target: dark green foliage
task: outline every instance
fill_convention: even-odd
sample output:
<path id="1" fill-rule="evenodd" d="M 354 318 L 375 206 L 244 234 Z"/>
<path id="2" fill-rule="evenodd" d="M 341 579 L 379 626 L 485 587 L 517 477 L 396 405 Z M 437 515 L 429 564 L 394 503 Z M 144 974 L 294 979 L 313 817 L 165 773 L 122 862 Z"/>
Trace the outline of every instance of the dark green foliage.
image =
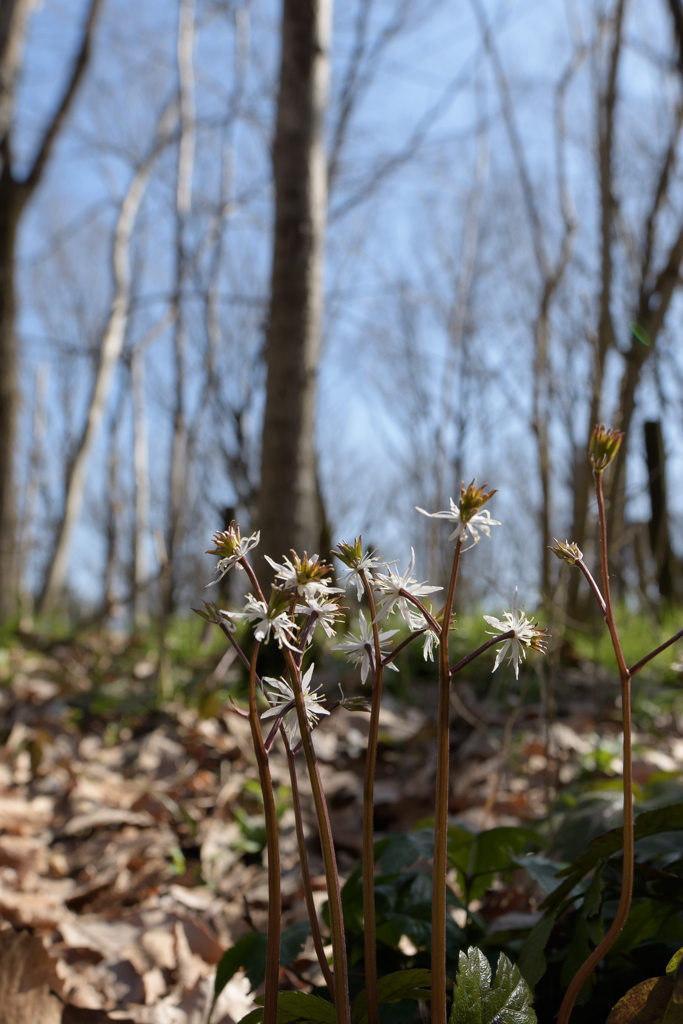
<path id="1" fill-rule="evenodd" d="M 264 981 L 265 973 L 267 946 L 267 937 L 265 933 L 257 932 L 250 932 L 241 937 L 230 949 L 225 952 L 217 967 L 214 989 L 214 1002 L 237 971 L 243 968 L 253 991 Z M 296 959 L 310 932 L 310 923 L 306 920 L 295 924 L 281 933 L 280 954 L 280 965 L 287 966 Z"/>
<path id="2" fill-rule="evenodd" d="M 472 947 L 466 952 L 460 952 L 458 975 L 454 986 L 453 1001 L 449 1024 L 536 1024 L 536 1015 L 531 1004 L 531 991 L 518 970 L 502 952 L 499 958 L 494 982 L 491 985 L 491 968 L 487 958 L 479 949 Z"/>

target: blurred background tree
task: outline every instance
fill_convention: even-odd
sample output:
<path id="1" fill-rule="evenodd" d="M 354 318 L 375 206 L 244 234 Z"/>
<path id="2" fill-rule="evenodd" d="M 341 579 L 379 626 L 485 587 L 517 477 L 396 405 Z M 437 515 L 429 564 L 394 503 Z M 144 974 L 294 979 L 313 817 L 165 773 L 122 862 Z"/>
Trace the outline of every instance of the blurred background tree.
<path id="1" fill-rule="evenodd" d="M 75 4 L 4 4 L 0 18 L 0 232 L 0 615 L 30 625 L 33 609 L 144 624 L 188 606 L 205 581 L 204 539 L 235 515 L 247 528 L 263 528 L 265 549 L 279 557 L 291 546 L 319 550 L 339 535 L 362 531 L 389 556 L 407 557 L 411 537 L 430 577 L 440 578 L 443 536 L 429 519 L 418 523 L 412 507 L 444 508 L 464 476 L 497 485 L 495 516 L 515 526 L 495 541 L 466 582 L 473 598 L 494 591 L 506 599 L 517 578 L 530 602 L 541 598 L 565 622 L 586 615 L 578 573 L 565 579 L 546 554 L 552 536 L 571 536 L 592 555 L 595 525 L 584 453 L 592 423 L 603 418 L 628 432 L 609 498 L 615 569 L 623 598 L 656 610 L 679 597 L 683 462 L 680 455 L 683 367 L 677 339 L 683 247 L 683 194 L 678 170 L 683 112 L 680 0 L 576 0 L 528 6 L 518 0 L 450 6 L 438 0 L 356 0 L 333 11 L 324 1 L 190 0 L 139 5 L 123 0 Z"/>

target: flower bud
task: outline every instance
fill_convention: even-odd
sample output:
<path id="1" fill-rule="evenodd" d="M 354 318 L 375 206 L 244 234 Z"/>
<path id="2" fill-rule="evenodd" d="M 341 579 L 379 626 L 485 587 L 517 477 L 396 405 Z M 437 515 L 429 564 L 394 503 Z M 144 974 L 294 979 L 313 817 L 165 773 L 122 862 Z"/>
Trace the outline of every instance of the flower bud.
<path id="1" fill-rule="evenodd" d="M 602 473 L 612 461 L 618 452 L 624 434 L 620 431 L 605 427 L 604 423 L 594 427 L 591 437 L 589 449 L 589 456 L 591 464 L 595 473 Z"/>
<path id="2" fill-rule="evenodd" d="M 567 541 L 561 543 L 555 538 L 556 547 L 549 548 L 557 557 L 571 565 L 575 565 L 578 562 L 583 560 L 583 554 L 576 543 Z"/>
<path id="3" fill-rule="evenodd" d="M 474 486 L 474 479 L 467 488 L 463 481 L 461 485 L 461 497 L 459 505 L 460 519 L 463 526 L 467 524 L 472 518 L 497 491 L 496 488 L 485 494 L 486 484 L 478 488 Z"/>

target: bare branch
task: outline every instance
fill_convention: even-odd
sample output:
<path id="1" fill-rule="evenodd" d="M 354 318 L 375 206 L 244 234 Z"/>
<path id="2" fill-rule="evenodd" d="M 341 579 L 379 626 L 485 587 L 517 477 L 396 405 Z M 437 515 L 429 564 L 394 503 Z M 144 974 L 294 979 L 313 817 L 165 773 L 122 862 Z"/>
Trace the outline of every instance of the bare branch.
<path id="1" fill-rule="evenodd" d="M 26 197 L 32 193 L 39 183 L 55 142 L 63 123 L 68 115 L 74 98 L 88 64 L 95 23 L 103 0 L 92 0 L 85 26 L 80 49 L 72 70 L 69 82 L 58 107 L 43 137 L 31 170 L 22 185 Z"/>

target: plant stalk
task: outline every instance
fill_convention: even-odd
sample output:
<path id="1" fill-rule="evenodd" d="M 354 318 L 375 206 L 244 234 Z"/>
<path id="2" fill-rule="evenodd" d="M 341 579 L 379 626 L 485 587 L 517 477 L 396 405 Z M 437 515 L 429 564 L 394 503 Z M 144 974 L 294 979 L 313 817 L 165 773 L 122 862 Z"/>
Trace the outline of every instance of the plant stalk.
<path id="1" fill-rule="evenodd" d="M 307 765 L 318 823 L 328 893 L 333 952 L 333 968 L 334 1000 L 337 1024 L 350 1024 L 350 1006 L 348 989 L 346 948 L 343 921 L 340 886 L 331 827 L 317 760 L 306 715 L 300 680 L 300 672 L 293 655 L 289 649 L 284 650 L 289 667 L 303 749 Z"/>
<path id="2" fill-rule="evenodd" d="M 360 573 L 369 602 L 375 649 L 373 684 L 368 741 L 366 756 L 363 795 L 363 831 L 362 854 L 363 890 L 363 913 L 366 997 L 368 1024 L 379 1024 L 379 1012 L 376 949 L 376 929 L 374 879 L 374 783 L 378 744 L 380 706 L 383 676 L 383 667 L 378 626 L 375 621 L 376 613 L 374 597 L 365 572 Z"/>
<path id="3" fill-rule="evenodd" d="M 249 719 L 263 797 L 267 845 L 268 867 L 268 911 L 264 1017 L 264 1024 L 276 1024 L 278 995 L 280 947 L 281 911 L 281 887 L 277 816 L 268 759 L 261 732 L 256 703 L 256 662 L 260 644 L 255 640 L 251 658 L 249 677 Z"/>
<path id="4" fill-rule="evenodd" d="M 447 1024 L 446 1009 L 446 886 L 448 822 L 450 718 L 450 675 L 448 641 L 453 602 L 458 573 L 462 539 L 457 538 L 446 604 L 444 609 L 439 654 L 439 685 L 436 800 L 435 809 L 435 837 L 433 871 L 432 926 L 431 961 L 432 973 L 431 1000 L 431 1024 Z"/>
<path id="5" fill-rule="evenodd" d="M 295 824 L 304 896 L 311 927 L 312 936 L 317 958 L 331 997 L 334 1003 L 334 986 L 333 975 L 326 958 L 323 942 L 314 901 L 306 847 L 296 771 L 295 760 L 284 726 L 280 725 L 280 732 L 285 748 L 288 764 L 292 794 L 292 799 L 295 817 Z"/>
<path id="6" fill-rule="evenodd" d="M 606 620 L 616 657 L 621 681 L 623 736 L 623 779 L 624 799 L 622 888 L 616 916 L 607 934 L 577 972 L 566 992 L 559 1012 L 557 1024 L 568 1024 L 574 1004 L 585 982 L 613 945 L 621 932 L 628 917 L 632 894 L 634 870 L 634 833 L 631 710 L 630 674 L 624 660 L 614 616 L 610 592 L 606 522 L 601 473 L 594 472 L 599 514 L 601 564 Z"/>
<path id="7" fill-rule="evenodd" d="M 488 649 L 500 642 L 515 637 L 514 629 L 496 636 L 476 650 L 463 658 L 450 671 L 451 678 L 460 671 Z"/>

